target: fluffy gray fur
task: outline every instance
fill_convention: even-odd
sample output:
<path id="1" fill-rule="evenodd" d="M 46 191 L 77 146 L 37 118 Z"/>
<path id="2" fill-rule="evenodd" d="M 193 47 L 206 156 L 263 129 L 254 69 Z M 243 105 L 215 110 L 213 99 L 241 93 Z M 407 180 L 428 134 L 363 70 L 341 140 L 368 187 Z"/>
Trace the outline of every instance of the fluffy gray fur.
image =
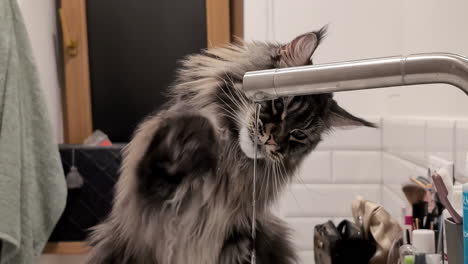
<path id="1" fill-rule="evenodd" d="M 325 32 L 322 30 L 305 34 L 284 45 L 265 43 L 246 43 L 208 50 L 198 55 L 190 56 L 184 61 L 177 80 L 171 89 L 171 102 L 162 110 L 146 119 L 139 127 L 124 152 L 124 159 L 117 187 L 113 208 L 107 219 L 95 227 L 89 239 L 91 249 L 88 260 L 90 264 L 125 263 L 157 264 L 218 263 L 222 264 L 249 263 L 252 247 L 257 251 L 257 263 L 296 263 L 297 259 L 294 248 L 289 237 L 289 231 L 281 219 L 272 214 L 270 208 L 286 185 L 305 156 L 312 151 L 321 139 L 321 135 L 334 126 L 353 125 L 372 125 L 364 120 L 354 117 L 339 107 L 330 95 L 322 95 L 284 98 L 279 101 L 264 102 L 260 116 L 259 145 L 254 146 L 254 104 L 242 94 L 242 76 L 248 71 L 311 64 L 311 57 Z M 257 238 L 254 245 L 250 236 L 252 207 L 252 180 L 253 168 L 252 151 L 256 146 L 259 151 L 257 187 Z"/>

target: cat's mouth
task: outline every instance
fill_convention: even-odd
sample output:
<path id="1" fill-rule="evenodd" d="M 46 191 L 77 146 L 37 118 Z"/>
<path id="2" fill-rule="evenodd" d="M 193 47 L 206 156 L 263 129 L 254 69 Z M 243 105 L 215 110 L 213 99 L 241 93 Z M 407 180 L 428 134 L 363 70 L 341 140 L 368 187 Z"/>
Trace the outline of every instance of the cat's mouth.
<path id="1" fill-rule="evenodd" d="M 252 131 L 246 127 L 242 127 L 240 130 L 239 137 L 239 144 L 244 154 L 248 157 L 252 159 L 254 159 L 256 153 L 257 158 L 261 159 L 265 157 L 266 151 L 264 146 L 261 142 L 253 140 L 256 138 L 253 132 L 254 131 Z"/>
<path id="2" fill-rule="evenodd" d="M 258 158 L 259 156 L 264 157 L 266 153 L 266 147 L 261 141 L 258 137 L 256 141 L 254 132 L 248 131 L 250 132 L 249 135 L 250 140 L 254 150 L 256 148 Z"/>
<path id="3" fill-rule="evenodd" d="M 239 138 L 240 147 L 246 156 L 254 160 L 256 153 L 257 159 L 262 159 L 266 158 L 274 162 L 280 161 L 283 157 L 282 154 L 276 152 L 271 149 L 271 146 L 265 144 L 261 142 L 260 138 L 256 141 L 254 132 L 249 129 L 243 126 L 240 131 Z"/>

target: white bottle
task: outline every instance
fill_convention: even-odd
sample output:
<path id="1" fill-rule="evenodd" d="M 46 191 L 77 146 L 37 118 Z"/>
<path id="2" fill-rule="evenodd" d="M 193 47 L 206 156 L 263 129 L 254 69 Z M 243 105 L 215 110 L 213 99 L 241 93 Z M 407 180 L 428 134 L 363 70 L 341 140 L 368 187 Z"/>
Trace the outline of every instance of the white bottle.
<path id="1" fill-rule="evenodd" d="M 413 231 L 413 246 L 415 247 L 416 253 L 433 254 L 435 254 L 435 234 L 433 230 L 425 229 L 418 229 Z"/>

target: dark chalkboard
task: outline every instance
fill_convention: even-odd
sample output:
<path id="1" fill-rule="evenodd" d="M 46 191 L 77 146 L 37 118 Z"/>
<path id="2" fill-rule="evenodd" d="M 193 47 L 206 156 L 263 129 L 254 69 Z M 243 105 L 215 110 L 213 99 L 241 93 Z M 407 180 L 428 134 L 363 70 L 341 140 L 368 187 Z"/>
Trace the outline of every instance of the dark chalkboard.
<path id="1" fill-rule="evenodd" d="M 88 0 L 87 5 L 87 13 L 90 65 L 93 121 L 94 128 L 102 130 L 115 142 L 128 142 L 137 124 L 147 115 L 152 112 L 166 101 L 164 94 L 168 87 L 174 79 L 174 75 L 178 60 L 189 54 L 198 52 L 207 47 L 206 18 L 206 11 L 205 0 Z"/>

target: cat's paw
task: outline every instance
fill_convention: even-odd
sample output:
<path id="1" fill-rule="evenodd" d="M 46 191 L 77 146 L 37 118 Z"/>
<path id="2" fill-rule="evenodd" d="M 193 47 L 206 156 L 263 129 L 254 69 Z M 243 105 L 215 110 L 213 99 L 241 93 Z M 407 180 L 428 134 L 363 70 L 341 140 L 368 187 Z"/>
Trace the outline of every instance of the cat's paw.
<path id="1" fill-rule="evenodd" d="M 213 170 L 217 167 L 218 153 L 218 146 L 214 129 L 210 121 L 205 117 L 198 115 L 181 115 L 173 118 L 169 118 L 160 133 L 156 133 L 155 139 L 161 143 L 159 147 L 158 155 L 160 158 L 160 164 L 164 166 L 169 174 L 179 178 L 189 174 L 199 174 L 208 172 Z"/>
<path id="2" fill-rule="evenodd" d="M 210 121 L 206 118 L 200 115 L 190 114 L 179 114 L 174 116 L 168 117 L 162 120 L 140 164 L 140 169 L 139 173 L 141 180 L 141 188 L 152 192 L 164 190 L 165 193 L 176 187 L 183 180 L 188 177 L 196 177 L 210 173 L 215 173 L 217 168 L 218 154 L 218 145 L 215 131 Z"/>

